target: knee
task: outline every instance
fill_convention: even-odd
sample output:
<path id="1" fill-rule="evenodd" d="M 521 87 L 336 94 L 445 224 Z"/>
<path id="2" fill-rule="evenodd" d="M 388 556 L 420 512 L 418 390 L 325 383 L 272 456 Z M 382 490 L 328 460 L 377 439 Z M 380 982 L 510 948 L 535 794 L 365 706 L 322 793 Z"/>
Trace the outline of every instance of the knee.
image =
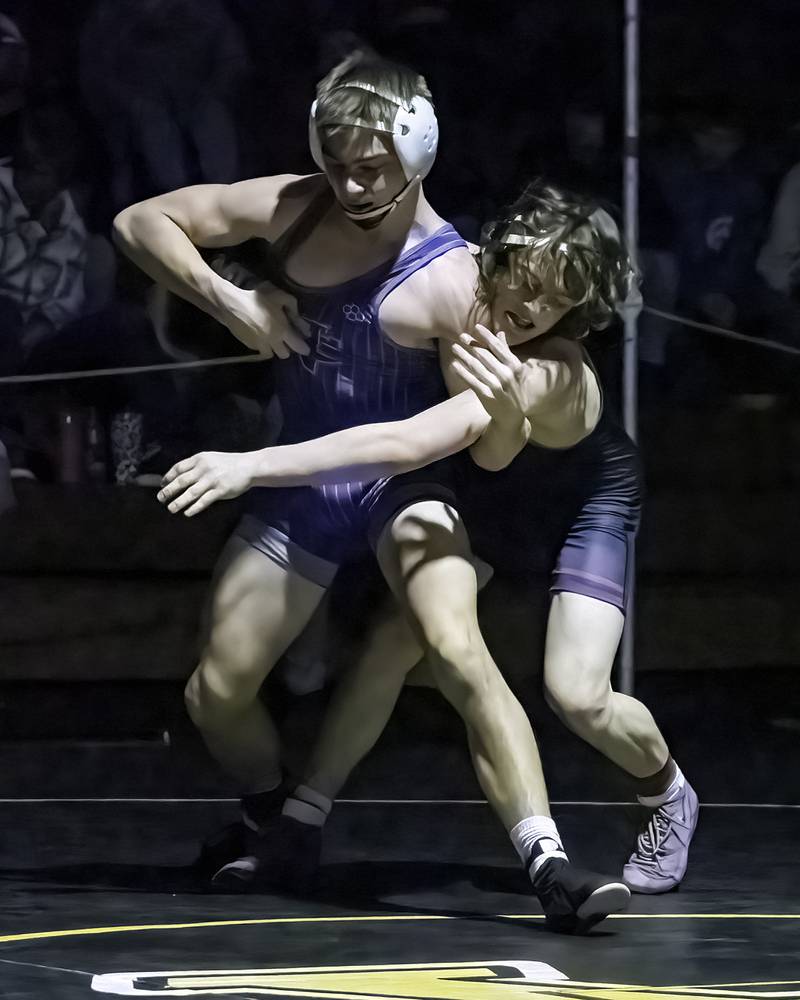
<path id="1" fill-rule="evenodd" d="M 490 698 L 496 685 L 504 683 L 497 669 L 492 662 L 479 635 L 472 635 L 467 628 L 438 629 L 435 634 L 426 635 L 426 651 L 437 685 L 448 700 L 457 708 L 471 699 L 479 699 L 484 703 Z"/>
<path id="2" fill-rule="evenodd" d="M 566 685 L 546 677 L 544 689 L 545 701 L 558 717 L 570 728 L 578 732 L 595 731 L 604 729 L 607 723 L 609 708 L 608 692 L 601 692 L 579 684 Z"/>
<path id="3" fill-rule="evenodd" d="M 184 700 L 187 711 L 194 724 L 202 731 L 209 733 L 229 728 L 235 721 L 258 697 L 258 686 L 238 680 L 210 657 L 203 659 L 187 683 L 184 692 Z"/>

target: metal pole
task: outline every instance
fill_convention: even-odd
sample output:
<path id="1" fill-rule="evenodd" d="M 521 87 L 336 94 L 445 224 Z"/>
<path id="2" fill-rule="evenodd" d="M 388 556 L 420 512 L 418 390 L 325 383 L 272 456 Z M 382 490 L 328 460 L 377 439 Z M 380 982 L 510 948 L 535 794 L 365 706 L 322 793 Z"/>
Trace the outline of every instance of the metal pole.
<path id="1" fill-rule="evenodd" d="M 635 264 L 638 258 L 639 142 L 639 41 L 640 7 L 639 0 L 625 0 L 625 27 L 624 54 L 625 66 L 623 176 L 623 201 L 625 237 L 628 249 Z M 623 417 L 625 430 L 635 443 L 638 436 L 638 316 L 641 310 L 641 297 L 637 294 L 626 302 L 623 309 L 624 325 L 623 354 Z M 630 594 L 621 646 L 619 688 L 623 693 L 631 695 L 634 689 L 635 587 L 635 560 L 632 560 Z"/>

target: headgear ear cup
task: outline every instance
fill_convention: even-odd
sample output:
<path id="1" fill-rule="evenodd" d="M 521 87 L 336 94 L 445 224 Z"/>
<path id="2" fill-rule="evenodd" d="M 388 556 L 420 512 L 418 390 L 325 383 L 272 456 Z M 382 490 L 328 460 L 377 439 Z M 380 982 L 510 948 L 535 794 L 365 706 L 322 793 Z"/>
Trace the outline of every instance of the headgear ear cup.
<path id="1" fill-rule="evenodd" d="M 399 104 L 389 132 L 393 137 L 395 150 L 408 182 L 417 177 L 424 179 L 432 168 L 436 155 L 439 136 L 438 122 L 431 102 L 418 94 L 408 108 Z M 320 138 L 316 120 L 318 101 L 314 100 L 310 108 L 309 123 L 309 147 L 314 162 L 320 169 L 325 170 Z M 386 98 L 396 104 L 395 98 Z M 347 121 L 336 124 L 347 125 Z M 386 131 L 380 127 L 375 131 Z"/>
<path id="2" fill-rule="evenodd" d="M 316 98 L 312 103 L 310 110 L 309 121 L 309 146 L 312 158 L 319 169 L 324 171 L 324 162 L 319 134 L 316 122 L 316 114 L 318 102 Z"/>
<path id="3" fill-rule="evenodd" d="M 424 179 L 432 168 L 437 152 L 439 133 L 438 124 L 432 104 L 425 98 L 418 95 L 413 100 L 409 108 L 399 106 L 393 125 L 394 146 L 407 180 L 417 177 Z"/>

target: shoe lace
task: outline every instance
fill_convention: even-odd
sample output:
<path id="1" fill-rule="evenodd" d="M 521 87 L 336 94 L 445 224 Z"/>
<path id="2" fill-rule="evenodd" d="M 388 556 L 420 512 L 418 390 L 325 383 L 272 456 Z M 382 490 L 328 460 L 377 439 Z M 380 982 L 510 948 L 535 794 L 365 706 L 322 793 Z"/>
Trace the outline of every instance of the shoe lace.
<path id="1" fill-rule="evenodd" d="M 639 835 L 637 847 L 637 855 L 640 862 L 652 866 L 657 863 L 663 843 L 669 831 L 670 825 L 669 819 L 663 810 L 659 808 L 653 814 L 649 822 Z"/>

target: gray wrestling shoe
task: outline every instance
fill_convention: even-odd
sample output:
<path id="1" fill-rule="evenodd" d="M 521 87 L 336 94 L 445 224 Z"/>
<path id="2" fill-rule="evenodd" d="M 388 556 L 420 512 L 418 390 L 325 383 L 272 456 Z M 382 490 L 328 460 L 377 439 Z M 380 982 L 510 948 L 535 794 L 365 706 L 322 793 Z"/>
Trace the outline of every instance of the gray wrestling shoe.
<path id="1" fill-rule="evenodd" d="M 647 894 L 659 894 L 675 889 L 681 882 L 687 870 L 689 846 L 696 827 L 699 813 L 698 797 L 686 779 L 673 798 L 655 808 L 648 824 L 639 834 L 635 850 L 623 870 L 623 878 L 632 891 Z"/>

